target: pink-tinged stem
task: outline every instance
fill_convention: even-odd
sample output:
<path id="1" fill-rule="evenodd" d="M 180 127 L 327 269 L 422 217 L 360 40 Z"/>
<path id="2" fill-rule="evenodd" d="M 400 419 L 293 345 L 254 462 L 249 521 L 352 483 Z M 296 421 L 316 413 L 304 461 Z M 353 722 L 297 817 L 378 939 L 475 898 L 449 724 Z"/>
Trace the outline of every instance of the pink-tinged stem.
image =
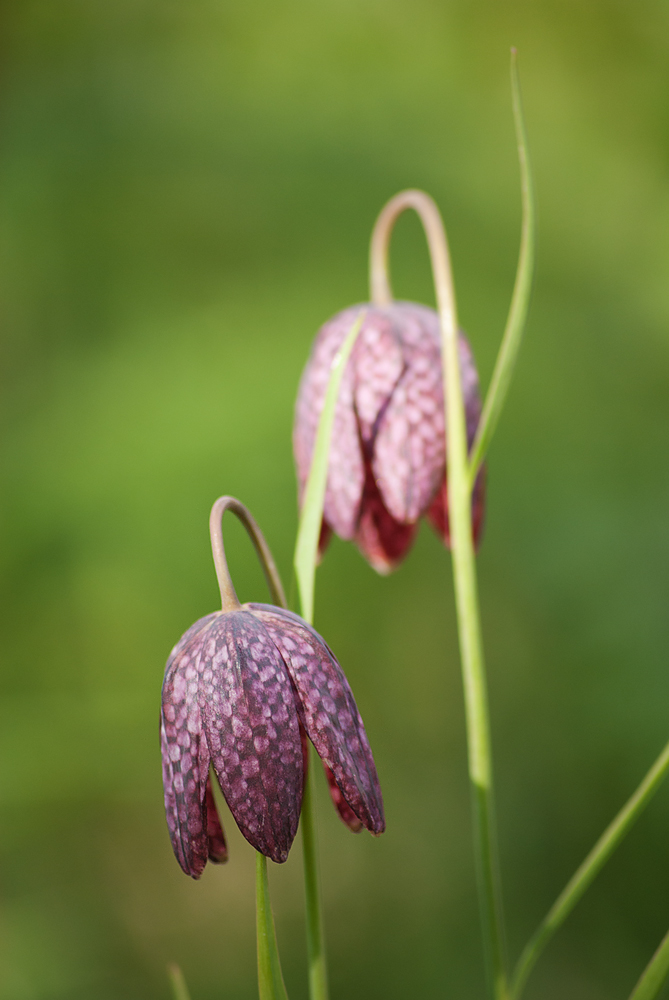
<path id="1" fill-rule="evenodd" d="M 281 580 L 269 547 L 259 526 L 245 505 L 232 496 L 222 496 L 215 501 L 212 507 L 210 517 L 210 531 L 212 552 L 222 600 L 222 610 L 226 612 L 238 610 L 241 606 L 236 594 L 229 572 L 225 555 L 222 531 L 222 516 L 228 510 L 235 514 L 245 527 L 252 541 L 262 567 L 274 604 L 286 608 L 287 603 Z"/>

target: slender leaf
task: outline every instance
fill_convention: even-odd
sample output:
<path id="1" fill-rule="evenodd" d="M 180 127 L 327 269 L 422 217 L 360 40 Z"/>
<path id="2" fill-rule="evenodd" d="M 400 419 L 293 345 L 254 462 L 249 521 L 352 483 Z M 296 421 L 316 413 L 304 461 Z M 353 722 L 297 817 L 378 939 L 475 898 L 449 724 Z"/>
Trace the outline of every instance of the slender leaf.
<path id="1" fill-rule="evenodd" d="M 533 182 L 528 154 L 526 130 L 523 113 L 518 75 L 516 49 L 511 50 L 511 76 L 513 107 L 519 158 L 521 182 L 522 212 L 521 241 L 515 284 L 508 318 L 471 454 L 470 465 L 470 481 L 472 485 L 487 452 L 504 404 L 520 347 L 529 304 L 534 267 L 535 221 Z"/>
<path id="2" fill-rule="evenodd" d="M 669 977 L 669 931 L 665 936 L 630 996 L 630 1000 L 654 1000 Z"/>
<path id="3" fill-rule="evenodd" d="M 334 358 L 323 407 L 318 426 L 311 465 L 304 496 L 297 537 L 294 561 L 299 591 L 302 616 L 311 623 L 313 619 L 315 569 L 327 479 L 329 452 L 335 409 L 342 375 L 364 318 L 364 309 L 353 323 L 340 350 Z"/>
<path id="4" fill-rule="evenodd" d="M 640 815 L 669 771 L 669 742 L 663 750 L 636 790 L 601 836 L 551 908 L 523 952 L 515 970 L 511 991 L 511 1000 L 518 1000 L 531 970 L 550 939 L 561 925 Z"/>

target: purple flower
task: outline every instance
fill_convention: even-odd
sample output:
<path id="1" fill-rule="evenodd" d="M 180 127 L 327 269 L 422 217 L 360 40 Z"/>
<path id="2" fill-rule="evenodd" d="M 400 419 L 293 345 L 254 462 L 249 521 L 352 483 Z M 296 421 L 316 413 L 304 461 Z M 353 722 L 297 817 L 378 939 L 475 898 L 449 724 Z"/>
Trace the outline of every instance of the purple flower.
<path id="1" fill-rule="evenodd" d="M 166 815 L 174 852 L 184 872 L 198 879 L 208 860 L 219 862 L 227 860 L 226 843 L 212 794 L 210 766 L 215 774 L 228 805 L 240 829 L 252 846 L 275 862 L 285 862 L 298 827 L 307 762 L 306 732 L 324 763 L 333 799 L 343 820 L 355 831 L 364 826 L 376 835 L 385 829 L 382 799 L 372 754 L 353 695 L 340 665 L 322 638 L 299 616 L 271 605 L 246 604 L 233 611 L 213 613 L 195 623 L 183 636 L 168 659 L 162 693 L 161 736 Z"/>
<path id="2" fill-rule="evenodd" d="M 444 405 L 439 320 L 436 311 L 415 303 L 395 302 L 388 306 L 354 306 L 338 314 L 320 329 L 302 377 L 297 399 L 293 441 L 301 501 L 310 468 L 315 439 L 333 360 L 362 307 L 366 313 L 342 379 L 334 420 L 320 546 L 322 553 L 332 531 L 345 540 L 354 540 L 371 565 L 382 574 L 393 570 L 412 545 L 419 518 L 425 513 L 441 537 L 449 544 L 445 457 Z M 481 410 L 477 372 L 469 343 L 462 332 L 458 342 L 469 446 L 473 441 Z M 473 493 L 473 519 L 475 542 L 482 528 L 484 501 L 484 472 L 480 474 Z"/>

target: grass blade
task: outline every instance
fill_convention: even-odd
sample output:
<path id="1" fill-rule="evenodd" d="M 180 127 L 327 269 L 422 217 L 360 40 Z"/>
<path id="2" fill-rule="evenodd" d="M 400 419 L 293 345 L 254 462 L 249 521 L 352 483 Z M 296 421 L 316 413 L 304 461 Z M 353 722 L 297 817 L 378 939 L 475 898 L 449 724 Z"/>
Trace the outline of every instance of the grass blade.
<path id="1" fill-rule="evenodd" d="M 562 924 L 645 808 L 669 771 L 669 742 L 663 750 L 636 790 L 604 832 L 553 905 L 524 950 L 518 963 L 514 974 L 511 991 L 511 1000 L 518 1000 L 529 975 L 539 956 L 557 930 Z"/>
<path id="2" fill-rule="evenodd" d="M 535 216 L 533 182 L 527 148 L 527 138 L 522 106 L 518 73 L 516 49 L 511 50 L 511 76 L 513 107 L 518 149 L 521 181 L 522 213 L 521 242 L 515 282 L 509 314 L 470 458 L 470 480 L 472 487 L 479 469 L 484 459 L 499 419 L 506 397 L 520 347 L 529 304 L 534 267 L 535 229 Z"/>
<path id="3" fill-rule="evenodd" d="M 630 1000 L 654 1000 L 669 976 L 669 931 L 665 936 L 630 996 Z"/>

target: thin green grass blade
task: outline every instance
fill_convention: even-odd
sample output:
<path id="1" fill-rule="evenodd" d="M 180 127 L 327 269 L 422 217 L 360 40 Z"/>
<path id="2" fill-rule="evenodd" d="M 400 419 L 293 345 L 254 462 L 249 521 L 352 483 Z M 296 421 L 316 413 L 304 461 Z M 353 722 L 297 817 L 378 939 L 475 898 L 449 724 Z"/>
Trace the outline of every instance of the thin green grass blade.
<path id="1" fill-rule="evenodd" d="M 297 537 L 294 562 L 300 598 L 301 614 L 309 623 L 313 622 L 314 592 L 314 582 L 318 542 L 320 533 L 326 487 L 330 444 L 336 403 L 342 376 L 347 362 L 364 318 L 364 309 L 354 322 L 333 362 L 329 382 L 317 432 L 311 466 L 305 491 Z"/>
<path id="2" fill-rule="evenodd" d="M 256 856 L 256 905 L 258 980 L 260 1000 L 288 1000 L 282 974 L 269 893 L 266 858 L 257 851 Z"/>
<path id="3" fill-rule="evenodd" d="M 190 995 L 181 969 L 176 963 L 170 963 L 167 968 L 168 975 L 172 991 L 173 1000 L 190 1000 Z"/>
<path id="4" fill-rule="evenodd" d="M 511 1000 L 518 1000 L 526 982 L 536 962 L 550 940 L 562 924 L 646 807 L 669 772 L 669 742 L 659 756 L 633 794 L 604 832 L 570 880 L 526 946 L 516 966 L 510 992 Z"/>
<path id="5" fill-rule="evenodd" d="M 669 931 L 662 941 L 642 975 L 631 995 L 629 1000 L 654 1000 L 669 977 Z"/>
<path id="6" fill-rule="evenodd" d="M 470 458 L 470 479 L 472 486 L 487 452 L 504 404 L 519 351 L 529 305 L 534 267 L 535 233 L 535 216 L 533 182 L 528 154 L 526 127 L 523 114 L 517 65 L 516 49 L 511 50 L 511 77 L 513 108 L 517 140 L 521 182 L 522 212 L 521 241 L 514 289 L 508 318 Z"/>

